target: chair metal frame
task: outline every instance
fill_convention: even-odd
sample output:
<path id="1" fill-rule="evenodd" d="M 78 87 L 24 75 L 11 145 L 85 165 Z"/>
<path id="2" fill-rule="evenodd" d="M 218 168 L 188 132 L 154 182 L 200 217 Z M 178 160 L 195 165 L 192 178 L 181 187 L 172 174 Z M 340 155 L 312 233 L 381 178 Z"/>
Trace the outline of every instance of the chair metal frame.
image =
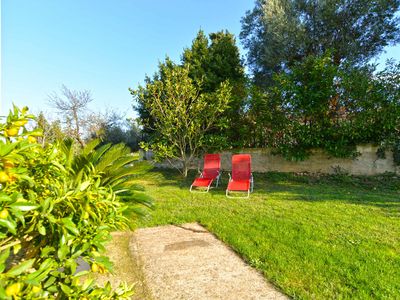
<path id="1" fill-rule="evenodd" d="M 230 172 L 229 175 L 229 180 L 228 185 L 226 191 L 226 197 L 231 198 L 248 198 L 250 197 L 250 193 L 253 192 L 254 184 L 254 179 L 253 174 L 251 171 L 251 155 L 247 154 L 239 154 L 236 156 L 248 156 L 249 158 L 249 178 L 243 179 L 235 179 L 238 180 L 247 180 L 251 183 L 247 191 L 247 196 L 232 196 L 232 192 L 246 192 L 245 190 L 229 190 L 229 183 L 234 181 L 233 177 L 234 173 L 235 164 L 236 164 L 237 166 L 238 162 L 237 160 L 236 163 L 234 163 L 235 156 L 236 155 L 232 156 L 232 176 Z"/>
<path id="2" fill-rule="evenodd" d="M 193 183 L 194 185 L 195 181 L 191 184 L 190 188 L 190 192 L 203 193 L 207 193 L 210 189 L 215 179 L 216 183 L 216 186 L 214 187 L 218 187 L 221 175 L 221 169 L 220 171 L 221 166 L 220 165 L 221 163 L 219 154 L 206 154 L 204 158 L 205 159 L 208 155 L 211 156 L 218 156 L 218 167 L 217 176 L 211 179 L 210 177 L 210 181 L 211 180 L 208 186 L 201 186 L 195 189 L 194 188 Z M 204 170 L 205 164 L 205 160 L 204 162 L 203 170 L 204 171 L 200 172 L 200 176 L 197 178 L 205 178 L 204 176 L 205 168 Z M 205 188 L 204 192 L 202 189 L 200 189 L 204 187 Z"/>
<path id="3" fill-rule="evenodd" d="M 247 190 L 247 196 L 233 196 L 229 195 L 229 191 L 230 190 L 226 189 L 226 197 L 231 198 L 249 198 L 251 192 L 253 192 L 254 184 L 253 174 L 251 172 L 250 183 L 250 189 Z M 231 174 L 229 172 L 229 180 L 228 184 L 229 186 L 229 182 L 233 181 L 232 180 Z M 242 192 L 240 191 L 233 191 L 236 192 Z M 231 191 L 232 193 L 232 190 Z"/>
<path id="4" fill-rule="evenodd" d="M 193 182 L 192 185 L 190 187 L 190 192 L 197 193 L 207 193 L 211 187 L 213 182 L 214 182 L 214 179 L 211 179 L 210 183 L 204 191 L 203 192 L 200 188 L 198 189 L 193 189 Z M 216 178 L 215 177 L 216 185 L 215 187 L 218 187 L 221 174 L 220 170 L 219 172 L 218 170 L 218 174 Z M 203 176 L 203 172 L 201 172 L 199 178 L 204 178 Z"/>

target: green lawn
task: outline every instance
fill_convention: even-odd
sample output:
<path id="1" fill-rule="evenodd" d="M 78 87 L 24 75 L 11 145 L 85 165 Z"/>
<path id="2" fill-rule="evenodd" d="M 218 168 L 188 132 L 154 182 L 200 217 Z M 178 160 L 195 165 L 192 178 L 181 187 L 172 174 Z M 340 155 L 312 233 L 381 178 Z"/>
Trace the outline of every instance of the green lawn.
<path id="1" fill-rule="evenodd" d="M 254 174 L 255 182 L 254 192 L 249 199 L 229 199 L 225 197 L 227 174 L 223 175 L 222 187 L 212 190 L 207 194 L 193 194 L 189 192 L 189 186 L 196 173 L 190 173 L 188 180 L 183 180 L 175 171 L 154 169 L 145 162 L 137 163 L 138 183 L 143 185 L 146 193 L 153 197 L 155 205 L 150 217 L 140 221 L 135 226 L 141 227 L 168 224 L 177 224 L 198 221 L 231 247 L 253 266 L 262 271 L 267 279 L 292 298 L 299 299 L 400 299 L 400 179 L 389 175 L 374 178 L 360 177 L 332 176 L 314 177 L 280 173 Z"/>

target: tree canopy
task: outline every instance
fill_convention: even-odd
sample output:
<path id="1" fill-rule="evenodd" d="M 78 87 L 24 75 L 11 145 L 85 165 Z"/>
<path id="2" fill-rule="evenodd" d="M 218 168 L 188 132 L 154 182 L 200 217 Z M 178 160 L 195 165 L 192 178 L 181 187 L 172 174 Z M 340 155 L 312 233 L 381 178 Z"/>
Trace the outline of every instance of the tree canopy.
<path id="1" fill-rule="evenodd" d="M 199 89 L 200 93 L 216 93 L 222 83 L 226 82 L 232 88 L 231 98 L 228 105 L 220 116 L 229 126 L 221 127 L 214 127 L 207 132 L 207 138 L 212 146 L 217 149 L 228 147 L 232 144 L 239 143 L 243 140 L 240 137 L 243 126 L 243 110 L 245 105 L 246 95 L 246 79 L 243 65 L 234 35 L 226 31 L 221 31 L 207 35 L 201 30 L 200 30 L 189 48 L 184 49 L 179 66 L 181 66 L 188 69 L 188 76 Z M 143 130 L 144 138 L 150 139 L 154 133 L 153 118 L 142 102 L 138 102 L 135 108 L 139 115 L 140 119 L 145 120 Z M 159 70 L 153 77 L 145 76 L 145 83 L 147 84 L 155 80 L 164 80 L 166 72 L 176 65 L 167 57 L 165 61 L 159 65 Z M 144 94 L 144 98 L 152 96 Z M 209 105 L 214 104 L 210 99 Z"/>
<path id="2" fill-rule="evenodd" d="M 201 81 L 195 81 L 189 77 L 189 68 L 185 66 L 179 66 L 168 61 L 164 64 L 160 64 L 159 72 L 152 79 L 148 78 L 145 86 L 139 86 L 137 90 L 130 90 L 139 105 L 139 109 L 144 109 L 149 117 L 141 119 L 144 126 L 149 127 L 154 131 L 148 144 L 155 152 L 157 159 L 178 159 L 182 165 L 176 167 L 181 170 L 182 175 L 186 177 L 190 162 L 206 147 L 205 136 L 211 129 L 223 126 L 223 119 L 218 118 L 226 108 L 231 98 L 231 86 L 226 82 L 221 83 L 219 88 L 214 92 L 207 93 L 203 91 Z M 171 160 L 171 165 L 176 166 Z"/>
<path id="3" fill-rule="evenodd" d="M 245 48 L 248 49 L 248 63 L 258 84 L 266 84 L 271 80 L 273 72 L 281 70 L 310 55 L 324 55 L 327 50 L 331 51 L 334 63 L 338 65 L 344 62 L 351 62 L 356 65 L 365 63 L 371 58 L 382 52 L 384 47 L 400 41 L 400 34 L 399 17 L 395 15 L 400 5 L 400 0 L 379 0 L 375 1 L 365 0 L 334 0 L 330 1 L 318 0 L 256 0 L 254 9 L 247 12 L 242 21 L 242 30 L 240 36 Z"/>
<path id="4" fill-rule="evenodd" d="M 243 126 L 242 111 L 244 107 L 246 95 L 246 79 L 243 65 L 234 35 L 226 31 L 221 31 L 209 34 L 209 39 L 201 29 L 192 43 L 191 48 L 186 48 L 182 56 L 182 64 L 188 67 L 189 71 L 189 75 L 193 80 L 198 82 L 202 81 L 202 90 L 206 92 L 215 92 L 220 86 L 222 82 L 228 81 L 232 88 L 231 101 L 222 116 L 230 125 L 226 128 L 214 129 L 209 138 L 214 140 L 218 140 L 225 146 L 240 141 L 240 130 Z"/>

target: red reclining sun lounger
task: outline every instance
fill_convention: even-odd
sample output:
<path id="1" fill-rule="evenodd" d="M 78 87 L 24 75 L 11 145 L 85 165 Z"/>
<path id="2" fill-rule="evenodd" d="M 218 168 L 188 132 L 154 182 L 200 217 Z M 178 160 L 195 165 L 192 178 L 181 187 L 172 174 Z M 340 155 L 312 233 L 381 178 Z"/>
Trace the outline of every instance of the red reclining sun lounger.
<path id="1" fill-rule="evenodd" d="M 220 155 L 218 154 L 206 154 L 204 158 L 204 164 L 203 171 L 198 178 L 195 179 L 190 188 L 190 191 L 192 191 L 193 187 L 201 188 L 205 188 L 205 192 L 208 192 L 213 181 L 216 180 L 216 187 L 218 186 L 220 175 Z"/>
<path id="2" fill-rule="evenodd" d="M 247 154 L 232 155 L 232 177 L 229 173 L 230 178 L 226 192 L 226 196 L 230 198 L 229 192 L 234 191 L 241 191 L 248 192 L 246 198 L 248 198 L 251 191 L 253 191 L 253 177 L 251 171 L 251 155 Z M 231 197 L 233 198 L 239 198 L 237 197 Z"/>

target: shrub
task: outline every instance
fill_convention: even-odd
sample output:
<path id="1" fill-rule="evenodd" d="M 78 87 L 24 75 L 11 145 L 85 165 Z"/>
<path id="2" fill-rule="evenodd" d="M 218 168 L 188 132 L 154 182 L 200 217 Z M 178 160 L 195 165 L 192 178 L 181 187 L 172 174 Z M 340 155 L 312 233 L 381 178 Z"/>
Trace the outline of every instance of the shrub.
<path id="1" fill-rule="evenodd" d="M 0 124 L 0 293 L 1 299 L 126 299 L 133 293 L 132 288 L 123 283 L 114 291 L 109 283 L 104 287 L 96 286 L 91 272 L 103 273 L 112 271 L 112 264 L 104 254 L 105 243 L 110 240 L 110 230 L 127 228 L 127 220 L 122 213 L 124 208 L 119 198 L 135 200 L 135 194 L 127 188 L 133 172 L 129 166 L 133 159 L 124 147 L 106 145 L 96 149 L 96 141 L 89 144 L 77 154 L 73 152 L 73 143 L 69 141 L 50 144 L 43 147 L 36 142 L 36 137 L 41 135 L 39 130 L 27 130 L 26 123 L 34 120 L 34 116 L 28 114 L 27 108 L 19 109 L 14 106 L 5 123 Z M 89 263 L 91 270 L 77 272 L 77 258 Z"/>
<path id="2" fill-rule="evenodd" d="M 251 99 L 249 115 L 255 125 L 253 130 L 257 136 L 255 146 L 268 146 L 273 148 L 275 152 L 284 155 L 287 159 L 301 160 L 306 159 L 312 148 L 319 148 L 336 157 L 351 157 L 356 154 L 356 144 L 371 143 L 395 150 L 400 130 L 400 64 L 389 63 L 384 71 L 376 72 L 374 66 L 356 67 L 348 65 L 336 66 L 331 55 L 328 51 L 324 56 L 310 56 L 292 66 L 287 71 L 274 74 L 275 84 L 262 93 L 256 91 Z"/>

